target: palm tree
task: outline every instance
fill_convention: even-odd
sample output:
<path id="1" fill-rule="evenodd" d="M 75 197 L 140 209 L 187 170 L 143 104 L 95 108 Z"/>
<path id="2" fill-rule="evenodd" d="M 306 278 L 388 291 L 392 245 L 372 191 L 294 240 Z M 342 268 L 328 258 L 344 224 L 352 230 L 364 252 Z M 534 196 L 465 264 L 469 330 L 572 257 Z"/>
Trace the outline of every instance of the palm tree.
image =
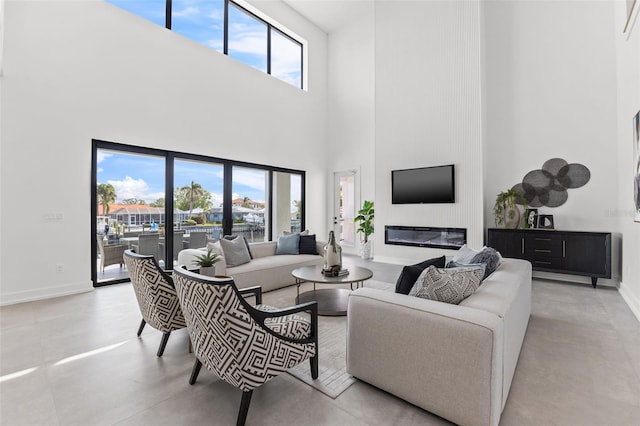
<path id="1" fill-rule="evenodd" d="M 204 198 L 206 198 L 207 192 L 199 183 L 192 181 L 190 185 L 179 188 L 185 198 L 189 201 L 189 219 L 191 216 L 192 212 L 195 203 Z"/>
<path id="2" fill-rule="evenodd" d="M 109 205 L 116 201 L 116 195 L 115 188 L 110 184 L 106 184 L 98 184 L 96 192 L 98 204 L 103 206 L 103 213 L 105 216 L 109 214 Z"/>
<path id="3" fill-rule="evenodd" d="M 246 196 L 243 198 L 242 207 L 248 208 L 250 208 L 252 207 L 251 200 L 249 197 Z"/>

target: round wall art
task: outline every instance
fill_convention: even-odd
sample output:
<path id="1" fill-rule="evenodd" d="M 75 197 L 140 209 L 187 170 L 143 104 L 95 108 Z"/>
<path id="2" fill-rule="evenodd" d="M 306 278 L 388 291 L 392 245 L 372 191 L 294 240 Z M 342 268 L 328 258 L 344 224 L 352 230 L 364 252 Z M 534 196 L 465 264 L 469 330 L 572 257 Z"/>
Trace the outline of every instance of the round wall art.
<path id="1" fill-rule="evenodd" d="M 535 207 L 556 207 L 560 206 L 566 202 L 568 198 L 568 189 L 573 189 L 583 187 L 590 179 L 591 175 L 589 170 L 586 166 L 576 163 L 568 163 L 564 159 L 556 158 L 552 158 L 544 163 L 541 169 L 533 170 L 527 173 L 524 177 L 521 183 L 514 185 L 512 189 L 520 193 L 527 202 L 528 206 Z"/>

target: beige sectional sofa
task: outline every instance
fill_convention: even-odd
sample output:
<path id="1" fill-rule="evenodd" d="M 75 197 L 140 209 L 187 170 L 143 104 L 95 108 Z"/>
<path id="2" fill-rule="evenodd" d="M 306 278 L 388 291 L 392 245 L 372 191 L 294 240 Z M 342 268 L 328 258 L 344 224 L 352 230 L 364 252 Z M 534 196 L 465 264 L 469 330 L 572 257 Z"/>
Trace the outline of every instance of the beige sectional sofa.
<path id="1" fill-rule="evenodd" d="M 366 287 L 355 291 L 349 296 L 347 346 L 347 373 L 459 425 L 497 425 L 506 402 L 531 312 L 531 263 L 521 260 L 504 258 L 502 263 L 494 273 L 485 279 L 476 292 L 458 305 L 453 305 Z"/>
<path id="2" fill-rule="evenodd" d="M 296 255 L 276 255 L 276 241 L 251 243 L 249 245 L 253 259 L 248 263 L 232 267 L 227 267 L 224 257 L 215 264 L 217 275 L 229 275 L 233 277 L 236 284 L 239 288 L 256 285 L 260 285 L 263 291 L 268 291 L 295 284 L 295 278 L 290 274 L 296 268 L 309 265 L 323 265 L 323 259 L 321 254 L 326 243 L 320 241 L 316 241 L 316 248 L 319 255 L 300 254 Z M 193 262 L 197 256 L 207 252 L 206 248 L 199 249 L 186 249 L 181 251 L 178 256 L 178 265 L 186 265 L 188 269 L 195 269 L 199 268 Z"/>

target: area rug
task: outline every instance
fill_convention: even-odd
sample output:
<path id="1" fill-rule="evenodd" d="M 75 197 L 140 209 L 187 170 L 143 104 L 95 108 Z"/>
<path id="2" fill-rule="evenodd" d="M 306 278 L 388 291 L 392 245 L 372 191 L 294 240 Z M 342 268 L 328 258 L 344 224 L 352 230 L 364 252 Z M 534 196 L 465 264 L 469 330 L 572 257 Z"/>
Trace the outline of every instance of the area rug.
<path id="1" fill-rule="evenodd" d="M 347 317 L 340 317 L 320 316 L 318 321 L 319 371 L 318 377 L 315 381 L 311 377 L 309 362 L 304 362 L 289 370 L 288 373 L 300 380 L 334 399 L 358 380 L 346 372 L 346 335 Z M 370 287 L 388 290 L 394 287 L 388 284 L 371 280 L 366 282 L 366 287 Z"/>

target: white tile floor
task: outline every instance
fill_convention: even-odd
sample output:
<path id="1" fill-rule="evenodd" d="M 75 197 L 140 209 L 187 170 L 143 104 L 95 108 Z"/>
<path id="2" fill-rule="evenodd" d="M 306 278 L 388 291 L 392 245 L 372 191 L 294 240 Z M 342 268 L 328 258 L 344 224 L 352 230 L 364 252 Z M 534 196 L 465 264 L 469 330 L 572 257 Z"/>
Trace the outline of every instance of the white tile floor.
<path id="1" fill-rule="evenodd" d="M 155 356 L 161 334 L 148 326 L 140 339 L 135 334 L 141 317 L 130 284 L 118 284 L 82 294 L 0 308 L 0 425 L 230 425 L 235 423 L 240 396 L 239 392 L 203 370 L 195 387 L 187 383 L 194 356 L 188 353 L 188 338 L 185 330 L 173 332 L 162 359 Z M 534 280 L 532 315 L 508 401 L 501 420 L 501 425 L 640 425 L 640 325 L 615 289 Z M 247 425 L 436 425 L 448 422 L 359 381 L 334 400 L 284 373 L 254 392 Z M 379 281 L 394 281 L 400 267 L 366 261 Z M 281 306 L 295 295 L 294 287 L 266 293 L 265 302 Z"/>

